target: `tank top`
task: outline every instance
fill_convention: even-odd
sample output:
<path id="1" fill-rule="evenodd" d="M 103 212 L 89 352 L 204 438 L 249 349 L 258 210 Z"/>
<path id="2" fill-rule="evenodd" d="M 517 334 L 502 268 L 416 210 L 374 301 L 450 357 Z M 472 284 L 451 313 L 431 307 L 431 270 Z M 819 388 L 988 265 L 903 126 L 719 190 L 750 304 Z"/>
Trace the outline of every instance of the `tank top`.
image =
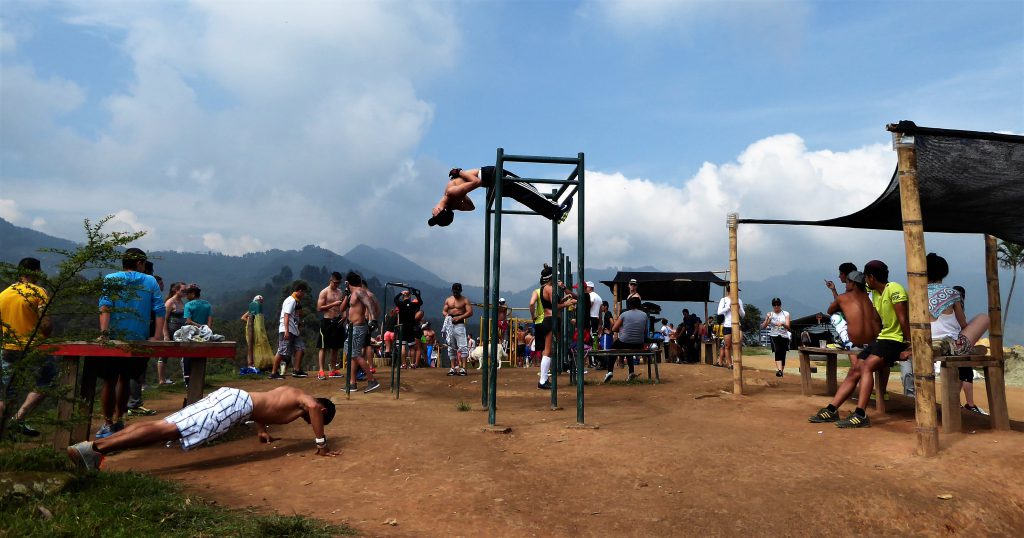
<path id="1" fill-rule="evenodd" d="M 544 304 L 543 299 L 542 288 L 537 288 L 534 293 L 539 295 L 540 300 L 534 303 L 534 307 L 533 318 L 534 323 L 541 323 L 545 320 Z M 550 306 L 550 303 L 547 304 Z"/>
<path id="2" fill-rule="evenodd" d="M 959 323 L 956 318 L 955 313 L 940 314 L 937 319 L 931 322 L 931 330 L 933 339 L 949 336 L 955 337 L 960 334 L 961 329 Z"/>

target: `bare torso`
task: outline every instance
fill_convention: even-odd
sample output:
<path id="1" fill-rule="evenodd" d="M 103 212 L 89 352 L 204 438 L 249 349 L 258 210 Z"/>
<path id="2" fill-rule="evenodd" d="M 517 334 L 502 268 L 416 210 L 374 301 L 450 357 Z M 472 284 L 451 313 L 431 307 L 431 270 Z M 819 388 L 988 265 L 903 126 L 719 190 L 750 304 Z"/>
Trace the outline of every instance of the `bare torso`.
<path id="1" fill-rule="evenodd" d="M 349 296 L 348 313 L 348 320 L 351 325 L 363 325 L 367 323 L 369 319 L 369 313 L 368 309 L 372 307 L 369 293 L 365 288 L 359 287 L 351 287 L 351 295 Z"/>
<path id="2" fill-rule="evenodd" d="M 445 306 L 445 310 L 446 314 L 455 318 L 462 316 L 467 313 L 469 301 L 465 296 L 456 297 L 454 296 L 450 296 L 446 299 Z"/>
<path id="3" fill-rule="evenodd" d="M 328 305 L 342 301 L 342 292 L 340 288 L 333 288 L 329 286 L 321 291 L 318 298 L 318 309 Z M 340 304 L 321 311 L 325 319 L 332 319 L 341 316 Z"/>
<path id="4" fill-rule="evenodd" d="M 881 329 L 881 323 L 877 313 L 868 295 L 858 290 L 854 290 L 839 295 L 836 301 L 846 320 L 850 339 L 853 344 L 860 346 L 870 343 L 875 340 Z"/>
<path id="5" fill-rule="evenodd" d="M 249 393 L 253 403 L 252 420 L 264 424 L 287 424 L 306 415 L 308 406 L 316 403 L 313 398 L 301 390 L 293 387 L 281 386 L 267 392 L 253 392 Z"/>

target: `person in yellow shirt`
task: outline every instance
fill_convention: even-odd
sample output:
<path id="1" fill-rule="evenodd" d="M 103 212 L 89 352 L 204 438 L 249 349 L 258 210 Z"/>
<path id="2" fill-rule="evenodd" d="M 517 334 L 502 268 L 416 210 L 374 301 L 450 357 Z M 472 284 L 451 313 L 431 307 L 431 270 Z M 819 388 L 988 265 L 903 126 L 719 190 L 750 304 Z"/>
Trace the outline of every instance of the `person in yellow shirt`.
<path id="1" fill-rule="evenodd" d="M 29 346 L 38 343 L 50 334 L 52 327 L 49 318 L 41 315 L 49 300 L 46 290 L 36 284 L 42 267 L 38 258 L 21 259 L 18 266 L 22 274 L 17 282 L 0 292 L 0 320 L 3 332 L 2 339 L 3 343 L 0 357 L 0 416 L 3 416 L 5 402 L 12 399 L 18 386 L 25 384 L 21 380 L 30 374 L 35 376 L 35 390 L 29 392 L 24 402 L 12 418 L 11 431 L 32 437 L 40 436 L 40 432 L 25 423 L 25 416 L 43 400 L 45 394 L 40 390 L 48 387 L 56 376 L 56 364 L 54 358 L 48 356 L 34 369 L 23 369 L 19 363 L 24 357 Z"/>

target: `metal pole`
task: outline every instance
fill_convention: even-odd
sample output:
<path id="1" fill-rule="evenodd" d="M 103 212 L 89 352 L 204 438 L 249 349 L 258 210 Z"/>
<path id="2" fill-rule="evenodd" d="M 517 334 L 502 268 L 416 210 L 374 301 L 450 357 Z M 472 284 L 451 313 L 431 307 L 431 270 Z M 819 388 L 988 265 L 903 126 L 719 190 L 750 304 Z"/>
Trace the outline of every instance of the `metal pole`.
<path id="1" fill-rule="evenodd" d="M 351 387 L 352 350 L 353 332 L 352 324 L 350 323 L 348 327 L 346 342 L 346 354 L 345 385 L 346 399 L 350 399 Z"/>
<path id="2" fill-rule="evenodd" d="M 569 351 L 573 334 L 570 316 L 568 314 L 563 317 L 563 342 L 562 355 L 563 359 L 560 365 L 560 372 L 564 370 L 569 360 Z M 565 257 L 563 268 L 568 289 L 573 289 L 574 282 L 571 270 L 571 262 L 568 257 Z M 575 383 L 576 370 L 573 364 L 569 369 L 570 373 L 569 380 L 570 384 Z M 577 312 L 582 306 L 578 301 L 576 307 Z M 580 350 L 577 345 L 577 357 Z M 579 297 L 577 292 L 577 298 Z"/>
<path id="3" fill-rule="evenodd" d="M 557 355 L 554 348 L 557 344 L 558 312 L 559 293 L 558 284 L 559 271 L 558 258 L 559 253 L 558 246 L 558 222 L 553 220 L 552 223 L 552 261 L 551 265 L 553 272 L 551 284 L 551 294 L 552 314 L 551 323 L 552 355 Z M 551 397 L 551 409 L 557 409 L 557 375 L 552 374 L 550 383 Z M 554 367 L 555 357 L 549 357 Z M 540 379 L 541 385 L 548 380 Z"/>
<path id="4" fill-rule="evenodd" d="M 400 390 L 401 364 L 396 368 L 393 360 L 392 365 L 393 376 L 392 383 L 392 393 L 393 391 L 397 400 L 399 397 Z M 405 343 L 403 334 L 404 328 L 400 323 L 396 328 L 396 343 L 399 350 L 399 356 L 404 358 L 405 347 Z M 404 360 L 400 363 L 404 365 Z"/>
<path id="5" fill-rule="evenodd" d="M 584 191 L 584 153 L 578 153 L 577 176 L 578 184 L 576 209 L 578 213 L 577 248 L 578 281 L 581 286 L 586 282 L 584 271 L 584 210 L 585 206 Z M 590 329 L 583 324 L 589 316 L 589 312 L 582 312 L 578 307 L 577 312 L 578 355 L 576 385 L 577 383 L 577 424 L 584 424 L 584 381 L 583 377 L 584 365 L 583 355 L 584 331 Z M 596 341 L 592 341 L 592 347 L 596 348 Z"/>
<path id="6" fill-rule="evenodd" d="M 491 207 L 488 202 L 492 196 L 493 187 L 487 187 L 486 192 L 484 212 L 485 218 L 484 265 L 484 289 L 482 323 L 482 327 L 486 327 L 489 319 L 491 238 L 491 223 L 492 216 Z M 489 346 L 484 346 L 482 352 L 481 406 L 485 409 L 489 409 L 489 372 L 487 367 L 489 356 Z M 449 347 L 448 352 L 451 361 L 451 351 Z M 499 154 L 503 151 L 499 148 Z"/>
<path id="7" fill-rule="evenodd" d="M 503 148 L 498 148 L 497 151 L 494 175 L 494 217 L 493 234 L 494 248 L 492 264 L 492 285 L 489 290 L 490 300 L 485 309 L 489 316 L 490 334 L 497 334 L 497 305 L 499 297 L 500 276 L 502 210 L 502 200 L 504 176 L 504 153 Z M 496 385 L 497 369 L 493 367 L 493 362 L 498 353 L 496 337 L 488 340 L 490 370 L 488 396 L 489 400 L 488 411 L 488 423 L 493 426 L 496 422 Z"/>

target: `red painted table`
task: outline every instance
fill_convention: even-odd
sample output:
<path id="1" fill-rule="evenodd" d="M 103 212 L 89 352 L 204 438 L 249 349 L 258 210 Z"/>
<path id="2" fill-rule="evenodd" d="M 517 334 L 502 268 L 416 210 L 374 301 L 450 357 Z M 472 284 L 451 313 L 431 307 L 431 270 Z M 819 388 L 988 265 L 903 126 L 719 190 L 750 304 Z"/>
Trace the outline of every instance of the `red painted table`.
<path id="1" fill-rule="evenodd" d="M 66 425 L 71 418 L 76 401 L 84 420 L 70 429 L 59 425 L 54 436 L 54 449 L 61 450 L 69 445 L 89 438 L 96 390 L 96 359 L 134 357 L 144 358 L 159 357 L 178 357 L 191 358 L 191 382 L 188 389 L 185 405 L 191 404 L 202 398 L 205 379 L 206 358 L 235 358 L 236 342 L 202 342 L 146 341 L 125 342 L 121 341 L 72 341 L 45 347 L 48 353 L 62 359 L 61 385 L 72 389 L 68 397 L 60 398 L 58 406 L 58 422 Z M 79 367 L 84 364 L 82 375 L 79 379 Z"/>

